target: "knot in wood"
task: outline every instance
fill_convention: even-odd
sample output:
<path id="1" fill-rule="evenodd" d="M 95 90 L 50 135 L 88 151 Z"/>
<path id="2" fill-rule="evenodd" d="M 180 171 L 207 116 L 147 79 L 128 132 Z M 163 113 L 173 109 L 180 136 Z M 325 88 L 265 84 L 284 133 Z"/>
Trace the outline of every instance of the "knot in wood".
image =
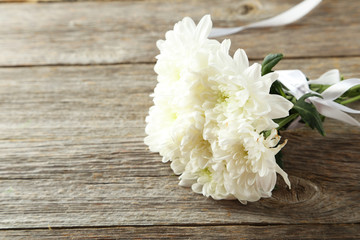
<path id="1" fill-rule="evenodd" d="M 250 3 L 245 3 L 241 5 L 240 4 L 239 10 L 238 8 L 240 14 L 242 15 L 246 15 L 248 14 L 255 9 L 255 5 L 254 5 Z"/>
<path id="2" fill-rule="evenodd" d="M 290 190 L 284 182 L 285 181 L 278 181 L 276 189 L 273 192 L 273 196 L 272 196 L 277 202 L 288 203 L 295 203 L 304 202 L 314 198 L 315 196 L 319 194 L 319 187 L 310 181 L 302 178 L 291 176 L 289 178 L 291 182 L 291 188 Z"/>
<path id="3" fill-rule="evenodd" d="M 243 20 L 245 16 L 248 15 L 255 13 L 261 6 L 259 3 L 251 1 L 244 1 L 246 2 L 234 3 L 232 7 L 227 8 L 227 12 L 226 17 L 229 21 L 230 20 L 238 19 L 240 15 L 241 20 L 242 18 Z"/>

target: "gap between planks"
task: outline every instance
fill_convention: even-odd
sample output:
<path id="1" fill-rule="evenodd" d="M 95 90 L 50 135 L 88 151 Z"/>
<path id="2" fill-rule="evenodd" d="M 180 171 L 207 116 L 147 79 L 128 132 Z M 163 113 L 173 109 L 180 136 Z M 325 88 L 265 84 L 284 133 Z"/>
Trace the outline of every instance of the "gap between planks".
<path id="1" fill-rule="evenodd" d="M 0 68 L 26 68 L 47 67 L 87 67 L 100 66 L 98 67 L 105 66 L 113 66 L 134 65 L 155 65 L 156 61 L 145 61 L 143 62 L 128 62 L 106 63 L 97 63 L 91 64 L 87 63 L 85 64 L 49 64 L 27 65 L 0 65 Z M 345 59 L 360 58 L 360 55 L 354 54 L 356 55 L 330 56 L 313 56 L 307 57 L 303 56 L 295 57 L 289 57 L 283 56 L 285 57 L 281 60 L 283 61 L 288 60 L 297 60 L 328 59 Z M 249 58 L 250 63 L 251 62 L 255 62 L 255 61 L 260 63 L 264 59 L 262 58 Z"/>
<path id="2" fill-rule="evenodd" d="M 0 231 L 0 236 L 7 237 L 16 240 L 31 236 L 38 238 L 43 237 L 54 239 L 86 239 L 144 239 L 229 239 L 239 238 L 244 239 L 301 239 L 358 239 L 360 236 L 359 225 L 353 224 L 340 224 L 308 225 L 278 225 L 256 226 L 234 225 L 222 226 L 224 225 L 210 226 L 157 226 L 135 227 L 130 226 L 126 227 L 79 228 L 59 229 L 52 228 L 36 230 L 28 229 L 18 230 Z"/>
<path id="3" fill-rule="evenodd" d="M 141 225 L 105 225 L 83 226 L 75 226 L 53 227 L 50 226 L 46 227 L 40 227 L 18 228 L 0 228 L 0 232 L 5 231 L 10 231 L 33 230 L 65 230 L 97 229 L 101 228 L 105 229 L 116 228 L 126 228 L 130 227 L 135 228 L 148 228 L 171 227 L 187 228 L 198 227 L 226 227 L 247 226 L 252 227 L 275 226 L 342 226 L 346 225 L 351 226 L 360 226 L 360 222 L 358 223 L 294 223 L 260 223 L 245 222 L 237 224 L 231 223 L 223 223 L 225 224 L 211 223 L 205 224 L 201 223 L 197 224 L 198 223 L 184 224 L 166 224 L 168 225 L 163 224 Z"/>

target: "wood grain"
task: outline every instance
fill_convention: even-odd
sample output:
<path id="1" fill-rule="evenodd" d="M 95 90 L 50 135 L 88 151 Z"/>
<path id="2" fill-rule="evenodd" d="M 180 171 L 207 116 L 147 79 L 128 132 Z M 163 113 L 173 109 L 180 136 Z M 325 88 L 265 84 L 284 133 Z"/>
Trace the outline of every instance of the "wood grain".
<path id="1" fill-rule="evenodd" d="M 284 136 L 290 140 L 285 150 L 285 166 L 293 185 L 291 192 L 282 186 L 274 192 L 274 197 L 244 206 L 236 201 L 215 201 L 193 193 L 190 189 L 179 187 L 177 177 L 172 174 L 168 164 L 162 164 L 159 155 L 148 151 L 142 140 L 144 136 L 144 119 L 151 104 L 150 94 L 156 82 L 152 64 L 122 64 L 111 66 L 0 68 L 0 107 L 1 111 L 0 128 L 0 225 L 1 229 L 94 226 L 212 224 L 281 224 L 358 223 L 360 219 L 359 158 L 360 130 L 331 120 L 326 123 L 327 138 L 323 138 L 313 131 L 305 129 L 284 132 Z M 359 58 L 284 60 L 279 67 L 289 69 L 299 67 L 311 77 L 316 77 L 328 68 L 339 67 L 346 73 L 345 77 L 360 75 Z"/>
<path id="2" fill-rule="evenodd" d="M 27 238 L 42 239 L 54 239 L 58 240 L 67 239 L 149 239 L 212 239 L 216 240 L 221 239 L 259 239 L 263 240 L 276 239 L 291 239 L 295 240 L 304 239 L 323 239 L 332 240 L 337 239 L 341 240 L 348 239 L 356 239 L 360 238 L 360 226 L 357 224 L 342 224 L 338 225 L 330 224 L 325 225 L 291 225 L 275 226 L 271 225 L 265 226 L 173 226 L 126 227 L 94 228 L 68 229 L 25 230 L 7 231 L 0 232 L 0 237 L 15 240 Z"/>
<path id="3" fill-rule="evenodd" d="M 150 96 L 157 81 L 153 70 L 154 56 L 158 54 L 155 44 L 174 24 L 185 16 L 191 16 L 197 22 L 203 14 L 211 13 L 215 26 L 232 27 L 271 17 L 297 4 L 301 0 L 240 0 L 188 1 L 142 0 L 98 1 L 36 0 L 32 1 L 0 0 L 0 239 L 240 239 L 360 239 L 360 129 L 329 119 L 325 124 L 326 138 L 306 128 L 281 132 L 289 141 L 284 151 L 285 168 L 291 179 L 292 189 L 288 190 L 280 179 L 272 197 L 245 206 L 235 201 L 217 201 L 195 194 L 189 189 L 178 186 L 178 179 L 157 153 L 150 153 L 144 143 L 144 119 L 152 102 Z M 268 52 L 283 52 L 287 58 L 278 65 L 278 69 L 301 69 L 312 79 L 332 68 L 339 68 L 346 78 L 360 77 L 360 16 L 359 0 L 324 0 L 321 5 L 300 21 L 286 27 L 250 30 L 230 37 L 233 43 L 232 52 L 237 48 L 244 48 L 251 59 L 261 60 Z M 360 103 L 354 103 L 352 107 L 360 109 Z"/>
<path id="4" fill-rule="evenodd" d="M 46 3 L 63 2 L 106 2 L 121 1 L 125 1 L 123 0 L 0 0 L 0 3 Z M 149 1 L 147 0 L 132 0 L 135 1 Z M 131 1 L 129 0 L 124 0 L 127 1 Z M 167 0 L 163 0 L 165 1 Z"/>
<path id="5" fill-rule="evenodd" d="M 228 0 L 215 0 L 210 4 L 205 0 L 193 1 L 189 5 L 182 1 L 166 2 L 162 0 L 148 1 L 88 2 L 41 4 L 2 4 L 0 8 L 0 66 L 48 65 L 65 64 L 103 64 L 153 62 L 154 56 L 158 54 L 155 44 L 156 40 L 164 38 L 165 32 L 173 27 L 174 23 L 180 20 L 185 16 L 191 16 L 197 22 L 203 14 L 211 13 L 215 26 L 230 27 L 244 24 L 273 16 L 295 5 L 299 0 L 284 1 L 278 0 L 270 1 L 260 0 L 255 2 L 247 0 L 236 1 Z M 247 30 L 242 33 L 231 37 L 235 49 L 240 47 L 246 49 L 250 58 L 257 59 L 262 58 L 270 52 L 282 52 L 289 58 L 310 57 L 351 56 L 359 56 L 360 42 L 360 11 L 358 0 L 347 0 L 345 5 L 340 1 L 333 1 L 327 0 L 302 20 L 290 26 L 258 30 Z"/>

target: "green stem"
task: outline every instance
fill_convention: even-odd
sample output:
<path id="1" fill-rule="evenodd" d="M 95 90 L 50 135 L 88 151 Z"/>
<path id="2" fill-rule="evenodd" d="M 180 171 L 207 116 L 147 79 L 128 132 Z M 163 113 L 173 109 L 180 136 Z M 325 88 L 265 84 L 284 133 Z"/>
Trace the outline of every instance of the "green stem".
<path id="1" fill-rule="evenodd" d="M 324 91 L 332 85 L 313 84 L 310 84 L 310 89 L 312 90 L 320 93 Z"/>
<path id="2" fill-rule="evenodd" d="M 353 87 L 348 90 L 353 91 L 355 90 L 355 91 L 359 89 L 360 89 L 360 85 L 357 85 Z"/>
<path id="3" fill-rule="evenodd" d="M 287 97 L 285 93 L 282 88 L 279 88 L 280 93 L 282 97 L 286 98 Z"/>
<path id="4" fill-rule="evenodd" d="M 360 100 L 360 95 L 357 96 L 346 100 L 345 100 L 341 102 L 340 103 L 340 104 L 345 105 L 355 101 Z"/>
<path id="5" fill-rule="evenodd" d="M 295 119 L 299 116 L 299 113 L 294 113 L 296 114 L 293 114 L 285 118 L 279 122 L 278 123 L 279 126 L 278 126 L 277 130 L 279 130 L 285 126 L 287 124 Z"/>

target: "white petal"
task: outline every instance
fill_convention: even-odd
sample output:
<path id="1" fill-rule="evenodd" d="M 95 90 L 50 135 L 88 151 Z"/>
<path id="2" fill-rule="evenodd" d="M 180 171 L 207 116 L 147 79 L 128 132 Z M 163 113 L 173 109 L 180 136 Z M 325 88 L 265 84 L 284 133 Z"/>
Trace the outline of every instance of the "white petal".
<path id="1" fill-rule="evenodd" d="M 277 164 L 276 166 L 276 172 L 280 174 L 284 180 L 287 185 L 288 185 L 289 189 L 291 189 L 291 184 L 288 178 L 288 176 L 286 172 L 281 169 Z"/>
<path id="2" fill-rule="evenodd" d="M 194 33 L 192 32 L 196 29 L 196 25 L 192 19 L 188 17 L 185 17 L 182 21 L 182 23 L 185 28 L 187 32 L 187 34 L 189 34 Z"/>
<path id="3" fill-rule="evenodd" d="M 237 49 L 234 55 L 234 60 L 238 67 L 240 71 L 244 71 L 245 69 L 249 67 L 249 63 L 248 58 L 245 51 L 242 49 Z"/>
<path id="4" fill-rule="evenodd" d="M 245 70 L 244 74 L 246 74 L 247 75 L 249 79 L 247 80 L 250 82 L 254 80 L 260 79 L 261 75 L 261 65 L 257 63 L 254 63 L 254 64 L 250 66 L 250 67 Z"/>
<path id="5" fill-rule="evenodd" d="M 195 39 L 201 40 L 202 39 L 206 39 L 210 33 L 210 32 L 212 28 L 212 23 L 210 15 L 205 15 L 199 22 L 196 28 L 195 33 Z"/>
<path id="6" fill-rule="evenodd" d="M 291 102 L 279 95 L 274 95 L 276 94 L 268 96 L 268 100 L 271 105 L 271 112 L 267 115 L 272 119 L 282 118 L 289 115 L 289 111 L 293 106 L 293 104 Z"/>
<path id="7" fill-rule="evenodd" d="M 269 174 L 263 177 L 259 177 L 258 180 L 259 186 L 262 192 L 265 193 L 270 193 L 273 189 L 276 183 L 276 172 L 270 172 Z"/>
<path id="8" fill-rule="evenodd" d="M 180 162 L 182 161 L 177 160 L 173 160 L 170 166 L 171 166 L 171 168 L 174 172 L 176 175 L 180 175 L 185 170 L 185 166 Z"/>

